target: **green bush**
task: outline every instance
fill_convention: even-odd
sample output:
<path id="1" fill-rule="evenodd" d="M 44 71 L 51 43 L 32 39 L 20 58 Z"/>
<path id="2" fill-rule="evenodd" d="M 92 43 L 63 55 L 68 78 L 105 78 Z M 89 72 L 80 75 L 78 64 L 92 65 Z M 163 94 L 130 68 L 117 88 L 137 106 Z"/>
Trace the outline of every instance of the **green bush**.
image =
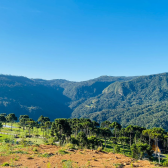
<path id="1" fill-rule="evenodd" d="M 125 166 L 122 164 L 115 164 L 113 165 L 117 168 L 123 168 Z"/>
<path id="2" fill-rule="evenodd" d="M 1 165 L 4 167 L 6 166 L 10 166 L 11 165 L 7 162 L 5 162 Z"/>
<path id="3" fill-rule="evenodd" d="M 165 161 L 161 164 L 165 167 L 167 167 L 168 165 L 168 161 Z"/>
<path id="4" fill-rule="evenodd" d="M 27 159 L 34 159 L 34 157 L 32 156 L 28 156 Z"/>
<path id="5" fill-rule="evenodd" d="M 62 149 L 57 152 L 62 155 L 68 154 L 68 152 L 64 150 L 63 151 Z"/>
<path id="6" fill-rule="evenodd" d="M 20 142 L 21 145 L 25 147 L 28 146 L 28 143 L 23 137 Z"/>
<path id="7" fill-rule="evenodd" d="M 97 150 L 98 152 L 102 152 L 103 148 L 102 147 L 98 147 Z"/>
<path id="8" fill-rule="evenodd" d="M 131 153 L 133 158 L 138 159 L 142 159 L 145 155 L 146 153 L 149 158 L 150 159 L 151 159 L 153 151 L 152 150 L 151 146 L 150 146 L 146 143 L 142 144 L 144 143 L 136 143 L 138 144 L 133 144 L 131 147 Z"/>
<path id="9" fill-rule="evenodd" d="M 63 163 L 67 161 L 68 160 L 64 159 L 61 161 Z"/>
<path id="10" fill-rule="evenodd" d="M 79 144 L 78 140 L 74 137 L 72 136 L 70 140 L 71 143 L 77 145 Z"/>
<path id="11" fill-rule="evenodd" d="M 45 153 L 40 156 L 48 158 L 54 155 L 53 153 Z"/>
<path id="12" fill-rule="evenodd" d="M 38 151 L 38 150 L 35 146 L 33 149 L 33 152 L 37 153 Z"/>
<path id="13" fill-rule="evenodd" d="M 120 146 L 118 145 L 116 145 L 115 148 L 114 148 L 116 153 L 120 153 Z"/>
<path id="14" fill-rule="evenodd" d="M 63 168 L 73 168 L 72 165 L 72 161 L 70 160 L 65 160 L 63 163 Z M 63 160 L 62 159 L 62 161 L 63 161 Z"/>
<path id="15" fill-rule="evenodd" d="M 76 149 L 74 144 L 69 143 L 65 145 L 65 148 L 69 150 L 70 149 Z"/>

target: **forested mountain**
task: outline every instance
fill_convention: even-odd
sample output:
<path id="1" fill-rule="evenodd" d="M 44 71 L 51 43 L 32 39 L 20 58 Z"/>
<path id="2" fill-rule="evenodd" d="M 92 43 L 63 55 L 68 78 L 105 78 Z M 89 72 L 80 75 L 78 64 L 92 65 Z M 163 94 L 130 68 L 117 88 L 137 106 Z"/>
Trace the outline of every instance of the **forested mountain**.
<path id="1" fill-rule="evenodd" d="M 38 115 L 44 114 L 42 115 L 48 116 L 52 118 L 59 117 L 70 117 L 72 110 L 65 104 L 70 101 L 70 99 L 62 94 L 63 89 L 59 87 L 53 87 L 42 85 L 35 81 L 24 77 L 7 76 L 1 75 L 0 78 L 0 111 L 4 113 L 14 113 L 18 116 L 24 114 L 28 114 L 33 118 L 37 119 Z"/>
<path id="2" fill-rule="evenodd" d="M 124 127 L 130 124 L 135 124 L 149 128 L 155 126 L 159 127 L 160 126 L 168 130 L 168 116 L 167 118 L 168 110 L 168 73 L 163 73 L 163 74 L 135 77 L 121 77 L 103 76 L 91 80 L 80 82 L 75 82 L 59 79 L 53 80 L 29 79 L 24 77 L 0 75 L 0 111 L 4 113 L 15 113 L 16 115 L 27 114 L 36 120 L 40 115 L 49 116 L 52 120 L 55 118 L 67 118 L 72 117 L 93 119 L 99 122 L 107 120 L 120 122 Z"/>
<path id="3" fill-rule="evenodd" d="M 121 123 L 122 125 L 126 126 L 130 124 L 137 124 L 141 126 L 149 127 L 156 126 L 161 126 L 166 129 L 168 128 L 167 123 L 168 125 L 168 116 L 167 118 L 168 110 L 168 73 L 162 74 L 138 77 L 129 81 L 121 82 L 116 82 L 110 85 L 103 90 L 102 94 L 91 98 L 86 101 L 75 109 L 72 114 L 73 117 L 84 117 L 93 119 L 100 122 L 103 120 L 117 121 Z"/>
<path id="4" fill-rule="evenodd" d="M 19 116 L 19 115 L 28 114 L 32 118 L 37 119 L 41 115 L 47 116 L 52 119 L 59 118 L 70 118 L 74 107 L 83 102 L 88 98 L 93 97 L 91 96 L 96 96 L 102 92 L 108 85 L 116 81 L 123 81 L 132 79 L 134 77 L 117 77 L 103 76 L 96 79 L 91 80 L 82 82 L 73 82 L 59 79 L 55 80 L 30 79 L 23 77 L 15 76 L 0 75 L 0 111 L 3 113 L 14 113 Z"/>

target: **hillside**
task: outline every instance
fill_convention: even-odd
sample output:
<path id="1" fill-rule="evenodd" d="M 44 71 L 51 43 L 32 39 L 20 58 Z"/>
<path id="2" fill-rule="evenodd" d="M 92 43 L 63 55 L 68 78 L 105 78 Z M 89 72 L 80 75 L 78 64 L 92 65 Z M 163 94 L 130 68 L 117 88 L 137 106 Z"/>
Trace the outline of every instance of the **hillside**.
<path id="1" fill-rule="evenodd" d="M 123 81 L 128 80 L 133 78 L 131 77 L 110 77 L 106 76 L 91 80 L 83 82 L 73 82 L 59 79 L 55 80 L 30 79 L 24 77 L 14 76 L 0 75 L 0 109 L 1 113 L 15 113 L 19 118 L 19 115 L 28 114 L 32 118 L 37 119 L 41 115 L 47 116 L 52 119 L 59 118 L 69 118 L 72 112 L 72 108 L 77 106 L 86 100 L 86 99 L 99 94 L 110 84 L 116 81 Z"/>
<path id="2" fill-rule="evenodd" d="M 167 119 L 168 109 L 168 73 L 153 75 L 147 76 L 143 76 L 133 79 L 129 81 L 121 82 L 116 82 L 111 84 L 103 90 L 102 94 L 91 98 L 86 101 L 77 107 L 72 113 L 72 117 L 84 117 L 93 119 L 99 122 L 107 119 L 111 121 L 116 121 L 120 122 L 124 126 L 131 124 L 137 124 L 141 126 L 149 127 L 156 126 L 161 126 L 166 129 L 168 128 L 167 125 L 168 117 Z"/>
<path id="3" fill-rule="evenodd" d="M 24 77 L 0 75 L 0 111 L 3 113 L 15 113 L 18 117 L 23 114 L 27 114 L 36 120 L 41 115 L 47 116 L 53 120 L 56 118 L 67 118 L 71 117 L 75 118 L 89 118 L 98 121 L 99 123 L 105 120 L 116 121 L 120 122 L 124 126 L 131 124 L 137 124 L 148 128 L 156 126 L 168 130 L 168 116 L 167 118 L 168 110 L 168 73 L 136 77 L 121 77 L 103 76 L 91 80 L 80 82 L 75 82 L 59 79 L 53 80 L 31 79 Z"/>

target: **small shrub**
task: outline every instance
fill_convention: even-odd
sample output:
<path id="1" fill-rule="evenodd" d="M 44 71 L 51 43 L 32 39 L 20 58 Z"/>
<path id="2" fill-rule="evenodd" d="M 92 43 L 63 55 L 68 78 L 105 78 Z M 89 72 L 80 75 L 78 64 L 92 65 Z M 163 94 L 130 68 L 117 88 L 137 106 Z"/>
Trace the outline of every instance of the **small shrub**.
<path id="1" fill-rule="evenodd" d="M 165 161 L 161 164 L 165 167 L 168 167 L 168 161 Z"/>
<path id="2" fill-rule="evenodd" d="M 125 166 L 122 164 L 115 164 L 113 165 L 117 168 L 123 168 Z"/>
<path id="3" fill-rule="evenodd" d="M 71 143 L 75 145 L 79 145 L 79 141 L 74 137 L 72 136 L 70 140 Z"/>
<path id="4" fill-rule="evenodd" d="M 10 166 L 13 167 L 14 167 L 14 163 L 12 158 L 11 157 L 11 162 Z"/>
<path id="5" fill-rule="evenodd" d="M 67 161 L 63 162 L 63 168 L 73 168 L 72 165 L 72 161 L 70 160 L 65 160 Z"/>
<path id="6" fill-rule="evenodd" d="M 102 147 L 98 147 L 97 150 L 98 152 L 102 152 L 103 148 Z"/>
<path id="7" fill-rule="evenodd" d="M 88 161 L 87 164 L 87 166 L 90 166 L 90 161 Z"/>
<path id="8" fill-rule="evenodd" d="M 53 153 L 45 153 L 41 155 L 43 157 L 47 157 L 48 158 L 54 155 Z"/>
<path id="9" fill-rule="evenodd" d="M 20 142 L 20 144 L 24 147 L 25 147 L 29 144 L 28 143 L 23 137 Z"/>
<path id="10" fill-rule="evenodd" d="M 47 164 L 47 168 L 50 168 L 51 167 L 51 163 L 49 161 Z"/>
<path id="11" fill-rule="evenodd" d="M 4 162 L 2 165 L 4 167 L 9 166 L 11 165 L 7 162 Z"/>
<path id="12" fill-rule="evenodd" d="M 6 138 L 3 140 L 7 143 L 9 143 L 10 142 L 10 138 Z"/>
<path id="13" fill-rule="evenodd" d="M 19 157 L 17 157 L 13 159 L 15 160 L 13 161 L 18 161 L 19 159 Z"/>
<path id="14" fill-rule="evenodd" d="M 95 158 L 91 158 L 95 161 L 99 161 Z"/>
<path id="15" fill-rule="evenodd" d="M 69 143 L 65 145 L 65 148 L 69 150 L 72 149 L 76 149 L 74 144 Z"/>
<path id="16" fill-rule="evenodd" d="M 27 159 L 34 159 L 34 157 L 32 156 L 28 156 Z"/>
<path id="17" fill-rule="evenodd" d="M 35 146 L 33 149 L 34 152 L 38 152 L 38 150 Z"/>
<path id="18" fill-rule="evenodd" d="M 115 147 L 115 151 L 116 153 L 120 153 L 120 146 L 116 145 Z"/>
<path id="19" fill-rule="evenodd" d="M 68 154 L 68 152 L 64 150 L 63 151 L 62 149 L 57 152 L 62 155 Z"/>
<path id="20" fill-rule="evenodd" d="M 52 145 L 56 145 L 55 140 L 56 142 L 55 138 L 49 138 L 48 140 L 48 144 Z"/>
<path id="21" fill-rule="evenodd" d="M 67 161 L 68 160 L 63 159 L 61 162 L 63 163 Z"/>

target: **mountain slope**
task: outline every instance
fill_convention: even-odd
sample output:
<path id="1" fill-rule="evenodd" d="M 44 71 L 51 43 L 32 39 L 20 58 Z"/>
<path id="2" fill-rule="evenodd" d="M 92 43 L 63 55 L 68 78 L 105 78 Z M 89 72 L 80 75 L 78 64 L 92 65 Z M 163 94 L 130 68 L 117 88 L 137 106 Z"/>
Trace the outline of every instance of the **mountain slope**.
<path id="1" fill-rule="evenodd" d="M 111 84 L 103 90 L 102 94 L 91 98 L 87 100 L 76 108 L 72 113 L 72 117 L 88 117 L 95 120 L 100 121 L 108 119 L 112 121 L 116 121 L 120 122 L 125 126 L 130 123 L 135 123 L 135 119 L 136 115 L 134 113 L 141 111 L 141 116 L 143 115 L 150 104 L 152 110 L 147 111 L 153 111 L 153 113 L 145 113 L 148 115 L 148 119 L 157 113 L 163 111 L 163 114 L 167 114 L 167 108 L 168 94 L 168 76 L 167 72 L 162 74 L 146 76 L 142 76 L 129 81 L 121 82 L 116 82 Z M 139 123 L 139 125 L 147 126 L 147 121 L 142 120 L 140 116 L 139 114 L 139 121 L 144 121 Z M 159 110 L 154 106 L 158 105 L 161 110 Z M 167 122 L 166 116 L 164 121 Z M 155 115 L 159 117 L 159 114 Z M 128 117 L 126 120 L 126 114 Z M 153 122 L 149 125 L 151 126 Z"/>
<path id="2" fill-rule="evenodd" d="M 30 79 L 24 77 L 20 77 L 8 76 L 1 75 L 0 78 L 0 111 L 3 113 L 15 113 L 17 116 L 25 114 L 31 115 L 29 116 L 35 119 L 37 119 L 40 115 L 44 115 L 51 118 L 62 117 L 70 117 L 71 113 L 72 110 L 65 104 L 71 100 L 62 94 L 63 89 L 59 87 L 52 87 L 41 85 Z"/>
<path id="3" fill-rule="evenodd" d="M 0 75 L 0 113 L 15 113 L 19 118 L 19 115 L 27 114 L 32 118 L 36 120 L 40 115 L 48 116 L 52 121 L 56 118 L 66 118 L 73 117 L 82 118 L 80 117 L 89 118 L 101 122 L 105 120 L 120 122 L 124 127 L 130 124 L 137 124 L 148 128 L 156 126 L 161 126 L 167 130 L 168 130 L 168 82 L 168 73 L 137 77 L 121 77 L 103 76 L 87 81 L 79 82 L 75 82 L 59 79 L 53 80 L 29 79 L 24 77 Z"/>
<path id="4" fill-rule="evenodd" d="M 91 80 L 82 82 L 73 82 L 65 80 L 60 79 L 54 80 L 30 79 L 24 77 L 14 76 L 0 75 L 0 113 L 15 113 L 19 118 L 19 115 L 27 114 L 28 115 L 36 120 L 40 115 L 48 116 L 53 120 L 56 118 L 69 118 L 72 112 L 72 108 L 76 107 L 87 99 L 93 96 L 96 96 L 102 92 L 107 86 L 113 82 L 117 81 L 123 81 L 128 80 L 134 77 L 110 77 L 106 76 Z"/>

